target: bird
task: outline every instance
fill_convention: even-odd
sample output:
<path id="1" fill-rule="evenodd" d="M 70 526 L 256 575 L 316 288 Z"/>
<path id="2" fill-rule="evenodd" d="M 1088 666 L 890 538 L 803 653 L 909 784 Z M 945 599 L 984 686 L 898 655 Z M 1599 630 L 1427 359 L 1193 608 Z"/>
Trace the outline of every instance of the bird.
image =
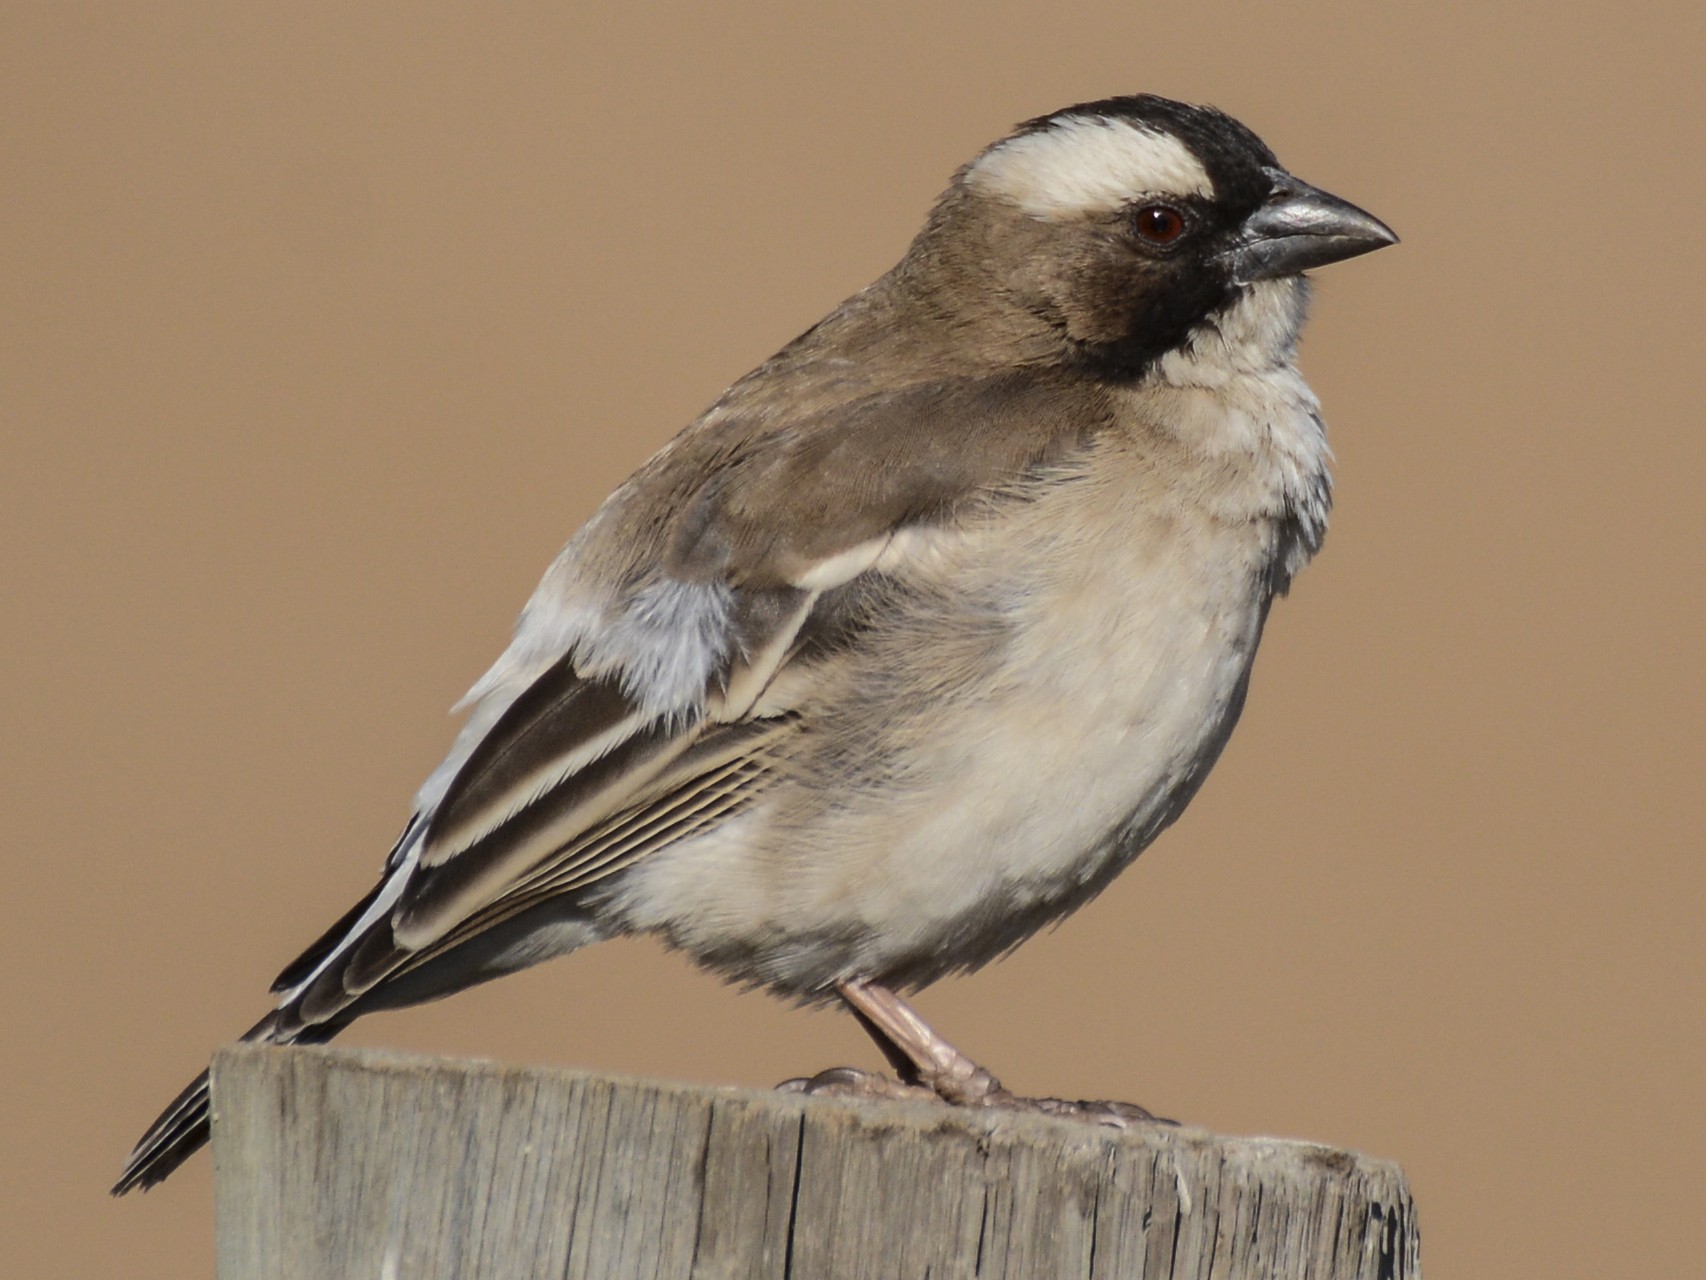
<path id="1" fill-rule="evenodd" d="M 446 759 L 427 778 L 373 888 L 277 977 L 273 1008 L 242 1039 L 276 1045 L 325 1043 L 362 1015 L 431 1000 L 612 937 L 651 934 L 723 978 L 806 1004 L 844 1003 L 877 1043 L 896 1075 L 834 1068 L 789 1087 L 934 1097 L 965 1106 L 1024 1102 L 927 1024 L 904 998 L 935 979 L 980 968 L 1095 896 L 1186 809 L 1238 721 L 1270 606 L 1321 546 L 1333 493 L 1324 421 L 1295 361 L 1313 270 L 1398 241 L 1375 216 L 1290 174 L 1252 130 L 1219 110 L 1142 93 L 1085 102 L 1025 121 L 957 170 L 898 264 L 735 383 L 601 504 L 542 576 L 502 654 L 457 707 L 467 714 Z M 209 1087 L 204 1071 L 136 1143 L 113 1194 L 156 1185 L 209 1138 Z"/>

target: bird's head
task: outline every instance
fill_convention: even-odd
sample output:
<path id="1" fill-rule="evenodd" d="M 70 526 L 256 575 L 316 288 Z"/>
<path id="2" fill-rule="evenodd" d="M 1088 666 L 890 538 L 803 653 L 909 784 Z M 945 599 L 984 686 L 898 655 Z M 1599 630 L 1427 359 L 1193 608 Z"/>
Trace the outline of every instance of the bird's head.
<path id="1" fill-rule="evenodd" d="M 971 312 L 996 300 L 1005 314 L 1027 316 L 1059 337 L 1073 356 L 1108 372 L 1138 375 L 1205 326 L 1251 328 L 1250 343 L 1274 348 L 1251 358 L 1287 359 L 1301 319 L 1305 289 L 1302 272 L 1394 243 L 1397 237 L 1375 217 L 1290 175 L 1251 130 L 1217 110 L 1150 96 L 1132 96 L 1081 104 L 1026 123 L 961 168 L 912 253 L 941 270 L 929 273 L 946 293 L 943 309 Z"/>

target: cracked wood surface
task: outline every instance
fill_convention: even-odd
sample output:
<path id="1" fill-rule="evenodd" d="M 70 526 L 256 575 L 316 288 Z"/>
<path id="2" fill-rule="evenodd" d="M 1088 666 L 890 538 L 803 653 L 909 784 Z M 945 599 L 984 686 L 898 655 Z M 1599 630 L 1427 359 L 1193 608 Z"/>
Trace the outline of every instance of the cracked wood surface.
<path id="1" fill-rule="evenodd" d="M 212 1070 L 220 1280 L 438 1280 L 594 1280 L 957 1280 L 961 1278 L 1148 1278 L 1410 1280 L 1420 1276 L 1415 1211 L 1397 1166 L 1317 1145 L 1154 1126 L 1124 1133 L 1048 1117 L 959 1110 L 925 1103 L 878 1104 L 636 1080 L 571 1071 L 363 1052 L 242 1046 L 221 1051 Z"/>

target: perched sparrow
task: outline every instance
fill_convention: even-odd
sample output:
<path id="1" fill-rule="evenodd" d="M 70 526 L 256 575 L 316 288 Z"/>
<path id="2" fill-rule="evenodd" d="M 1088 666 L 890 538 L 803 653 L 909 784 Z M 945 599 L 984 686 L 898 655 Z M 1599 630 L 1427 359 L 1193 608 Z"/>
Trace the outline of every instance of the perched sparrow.
<path id="1" fill-rule="evenodd" d="M 465 698 L 470 717 L 446 760 L 426 781 L 377 886 L 279 976 L 276 1006 L 244 1039 L 277 1044 L 326 1042 L 364 1013 L 428 1000 L 615 935 L 654 933 L 727 978 L 808 1000 L 844 999 L 910 1083 L 960 1103 L 1012 1101 L 997 1081 L 929 1029 L 896 993 L 984 964 L 1092 897 L 1179 815 L 1218 756 L 1238 717 L 1269 605 L 1321 544 L 1329 505 L 1328 451 L 1315 399 L 1293 365 L 1310 270 L 1396 241 L 1376 218 L 1291 176 L 1249 129 L 1213 109 L 1137 95 L 1075 106 L 1025 124 L 960 169 L 900 263 L 735 385 L 606 501 L 546 573 L 505 652 Z M 204 1072 L 137 1144 L 114 1192 L 159 1182 L 208 1138 L 208 1083 Z M 832 1071 L 822 1085 L 883 1088 L 876 1078 Z"/>

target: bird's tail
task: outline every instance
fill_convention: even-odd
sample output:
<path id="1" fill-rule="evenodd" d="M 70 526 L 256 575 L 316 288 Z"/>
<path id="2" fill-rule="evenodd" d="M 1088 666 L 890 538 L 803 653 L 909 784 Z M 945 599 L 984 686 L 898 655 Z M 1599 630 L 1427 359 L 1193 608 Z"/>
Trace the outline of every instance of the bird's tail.
<path id="1" fill-rule="evenodd" d="M 166 1178 L 208 1141 L 210 1130 L 209 1073 L 204 1070 L 159 1116 L 135 1146 L 110 1194 L 118 1196 L 138 1188 L 146 1190 Z M 318 1025 L 306 1028 L 274 1011 L 241 1037 L 242 1042 L 288 1044 L 311 1039 L 318 1041 L 330 1039 L 342 1026 Z"/>

